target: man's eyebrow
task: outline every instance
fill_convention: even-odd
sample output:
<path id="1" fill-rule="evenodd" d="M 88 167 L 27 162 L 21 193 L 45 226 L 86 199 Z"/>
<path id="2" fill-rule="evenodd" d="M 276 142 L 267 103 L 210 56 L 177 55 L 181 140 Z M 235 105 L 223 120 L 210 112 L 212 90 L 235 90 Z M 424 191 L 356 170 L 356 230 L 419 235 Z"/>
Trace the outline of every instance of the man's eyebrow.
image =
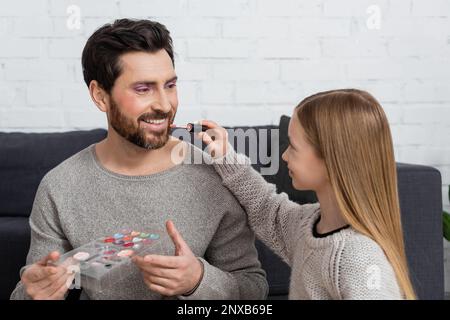
<path id="1" fill-rule="evenodd" d="M 143 80 L 141 81 L 137 81 L 131 84 L 134 85 L 142 84 L 147 85 L 155 85 L 159 82 L 155 81 L 147 81 Z M 165 84 L 179 80 L 177 76 L 175 76 L 169 79 L 170 80 L 165 81 Z"/>
<path id="2" fill-rule="evenodd" d="M 173 82 L 173 81 L 177 81 L 179 79 L 177 78 L 179 77 L 175 76 L 170 79 L 166 81 L 166 83 Z"/>

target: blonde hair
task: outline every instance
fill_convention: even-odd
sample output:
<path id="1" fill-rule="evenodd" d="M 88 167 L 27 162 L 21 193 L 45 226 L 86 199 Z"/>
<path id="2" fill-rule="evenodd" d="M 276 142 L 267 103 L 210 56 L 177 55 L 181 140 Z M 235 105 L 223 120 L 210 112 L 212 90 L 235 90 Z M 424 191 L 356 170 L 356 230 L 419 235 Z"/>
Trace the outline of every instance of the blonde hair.
<path id="1" fill-rule="evenodd" d="M 406 299 L 417 299 L 410 279 L 404 245 L 397 186 L 397 177 L 392 140 L 388 121 L 381 106 L 373 96 L 364 91 L 353 89 L 342 89 L 317 93 L 303 100 L 296 108 L 296 113 L 309 141 L 314 147 L 319 157 L 324 159 L 332 188 L 336 196 L 339 207 L 344 219 L 357 231 L 371 238 L 382 248 L 394 271 L 399 285 Z"/>

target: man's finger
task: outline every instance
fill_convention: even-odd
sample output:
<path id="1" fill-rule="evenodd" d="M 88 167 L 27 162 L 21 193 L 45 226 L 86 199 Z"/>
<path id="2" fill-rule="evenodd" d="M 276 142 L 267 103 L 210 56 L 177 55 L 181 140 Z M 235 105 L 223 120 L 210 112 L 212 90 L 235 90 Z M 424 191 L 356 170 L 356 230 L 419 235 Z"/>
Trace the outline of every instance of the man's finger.
<path id="1" fill-rule="evenodd" d="M 53 251 L 43 258 L 37 262 L 35 263 L 42 266 L 46 266 L 47 265 L 49 261 L 54 262 L 56 262 L 59 258 L 60 255 L 58 251 Z"/>
<path id="2" fill-rule="evenodd" d="M 48 298 L 50 300 L 58 300 L 63 299 L 66 292 L 67 292 L 68 289 L 65 285 L 61 287 Z"/>
<path id="3" fill-rule="evenodd" d="M 163 268 L 170 269 L 176 269 L 180 267 L 180 257 L 174 256 L 152 255 L 148 255 L 143 258 L 139 260 L 142 265 L 147 265 L 153 267 Z"/>
<path id="4" fill-rule="evenodd" d="M 175 246 L 175 255 L 177 256 L 185 254 L 189 252 L 190 250 L 188 246 L 176 228 L 174 224 L 170 219 L 166 223 L 166 227 L 167 231 L 173 242 Z"/>
<path id="5" fill-rule="evenodd" d="M 46 277 L 35 283 L 36 286 L 43 290 L 50 286 L 59 279 L 66 274 L 66 271 L 62 268 L 57 268 L 57 273 L 51 275 Z"/>
<path id="6" fill-rule="evenodd" d="M 63 268 L 66 269 L 71 266 L 79 265 L 80 264 L 79 261 L 78 261 L 72 257 L 69 257 L 67 258 L 58 265 Z"/>
<path id="7" fill-rule="evenodd" d="M 151 269 L 154 268 L 149 261 L 144 259 L 144 257 L 136 256 L 132 258 L 132 262 L 134 262 L 137 266 L 139 268 L 144 271 L 150 272 Z"/>
<path id="8" fill-rule="evenodd" d="M 173 269 L 156 267 L 149 265 L 143 265 L 139 267 L 145 276 L 155 276 L 160 278 L 171 279 L 177 279 L 179 275 L 179 270 L 177 269 Z"/>
<path id="9" fill-rule="evenodd" d="M 72 280 L 73 280 L 74 275 L 70 275 L 66 274 L 65 275 L 61 277 L 61 282 L 58 283 L 58 287 L 49 297 L 50 300 L 62 299 L 63 298 L 65 293 L 68 291 L 69 287 L 67 285 L 69 276 L 73 279 L 70 281 L 71 284 Z"/>
<path id="10" fill-rule="evenodd" d="M 25 271 L 24 275 L 30 282 L 35 283 L 40 281 L 45 278 L 49 277 L 49 276 L 57 274 L 58 271 L 56 267 L 43 267 L 39 265 L 37 265 Z"/>
<path id="11" fill-rule="evenodd" d="M 167 289 L 173 289 L 177 286 L 176 285 L 171 278 L 165 278 L 152 275 L 145 275 L 146 282 L 149 283 L 153 284 L 158 285 Z"/>
<path id="12" fill-rule="evenodd" d="M 164 296 L 173 296 L 172 290 L 171 290 L 159 285 L 146 282 L 149 287 L 149 289 Z"/>
<path id="13" fill-rule="evenodd" d="M 69 288 L 66 286 L 67 278 L 72 275 L 67 274 L 63 273 L 60 277 L 56 278 L 53 278 L 49 285 L 48 285 L 44 288 L 39 290 L 43 293 L 41 294 L 47 296 L 51 296 L 63 286 L 67 288 Z"/>
<path id="14" fill-rule="evenodd" d="M 132 262 L 139 266 L 144 264 L 144 258 L 140 256 L 134 255 L 131 259 Z"/>

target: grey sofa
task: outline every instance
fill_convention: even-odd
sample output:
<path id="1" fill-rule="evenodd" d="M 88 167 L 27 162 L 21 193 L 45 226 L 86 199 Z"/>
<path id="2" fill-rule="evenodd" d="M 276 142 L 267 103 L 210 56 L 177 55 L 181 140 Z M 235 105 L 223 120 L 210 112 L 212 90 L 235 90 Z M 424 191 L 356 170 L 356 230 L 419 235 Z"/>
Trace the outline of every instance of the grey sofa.
<path id="1" fill-rule="evenodd" d="M 28 221 L 37 187 L 44 174 L 67 158 L 91 144 L 99 141 L 105 137 L 107 131 L 100 129 L 89 131 L 79 131 L 60 133 L 0 133 L 0 242 L 0 254 L 3 258 L 0 267 L 0 299 L 8 299 L 12 290 L 19 279 L 19 269 L 24 265 L 29 245 L 30 231 Z M 441 181 L 440 173 L 432 167 L 397 163 L 398 183 L 407 254 L 414 286 L 420 299 L 444 299 L 443 261 Z M 280 167 L 276 175 L 264 176 L 270 182 L 276 184 L 278 190 L 286 192 L 292 200 L 302 203 L 317 202 L 314 193 L 294 191 L 286 167 L 281 159 L 281 153 L 287 146 L 287 126 L 290 118 L 282 116 L 278 126 L 240 127 L 244 130 L 251 128 L 259 130 L 267 129 L 267 144 L 270 153 L 271 138 L 270 129 L 279 129 L 279 135 L 274 139 L 279 139 L 280 147 L 279 153 L 272 156 L 278 157 Z M 288 266 L 261 243 L 257 241 L 259 257 L 267 273 L 270 290 L 269 299 L 287 299 L 290 270 Z M 253 165 L 258 170 L 268 166 L 259 161 Z M 69 294 L 69 298 L 77 298 L 77 292 Z"/>

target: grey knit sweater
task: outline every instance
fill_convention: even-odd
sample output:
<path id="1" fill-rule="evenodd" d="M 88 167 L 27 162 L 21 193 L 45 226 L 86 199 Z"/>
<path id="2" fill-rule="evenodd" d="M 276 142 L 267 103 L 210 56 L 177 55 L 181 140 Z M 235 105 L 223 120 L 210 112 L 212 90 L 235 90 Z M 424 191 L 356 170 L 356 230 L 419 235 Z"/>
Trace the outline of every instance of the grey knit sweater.
<path id="1" fill-rule="evenodd" d="M 267 183 L 258 172 L 249 165 L 250 160 L 242 154 L 236 154 L 231 146 L 226 156 L 215 160 L 214 167 L 223 179 L 223 183 L 237 198 L 246 211 L 251 227 L 259 238 L 292 268 L 289 299 L 403 299 L 393 269 L 381 248 L 376 242 L 350 228 L 345 229 L 323 238 L 313 237 L 313 226 L 320 214 L 320 204 L 300 205 L 289 200 L 286 193 L 277 194 L 275 185 Z"/>
<path id="2" fill-rule="evenodd" d="M 30 218 L 31 232 L 31 244 L 26 263 L 31 264 L 54 250 L 65 252 L 101 237 L 115 233 L 125 228 L 130 228 L 145 231 L 147 225 L 158 225 L 165 231 L 164 224 L 169 218 L 173 221 L 193 253 L 201 259 L 204 265 L 204 275 L 199 287 L 188 299 L 265 299 L 268 292 L 268 287 L 264 272 L 261 268 L 254 243 L 254 234 L 250 231 L 244 211 L 236 200 L 226 188 L 222 186 L 220 179 L 212 167 L 205 164 L 191 164 L 193 159 L 202 152 L 191 145 L 183 163 L 160 173 L 144 176 L 127 176 L 110 172 L 98 162 L 93 145 L 68 159 L 48 173 L 43 179 L 38 189 Z M 100 292 L 83 292 L 91 299 L 161 299 L 161 296 L 149 290 L 145 285 L 139 271 L 136 267 L 132 274 L 124 280 L 116 283 L 110 290 Z M 10 299 L 29 299 L 20 281 Z M 165 253 L 171 255 L 175 251 L 171 250 Z"/>

